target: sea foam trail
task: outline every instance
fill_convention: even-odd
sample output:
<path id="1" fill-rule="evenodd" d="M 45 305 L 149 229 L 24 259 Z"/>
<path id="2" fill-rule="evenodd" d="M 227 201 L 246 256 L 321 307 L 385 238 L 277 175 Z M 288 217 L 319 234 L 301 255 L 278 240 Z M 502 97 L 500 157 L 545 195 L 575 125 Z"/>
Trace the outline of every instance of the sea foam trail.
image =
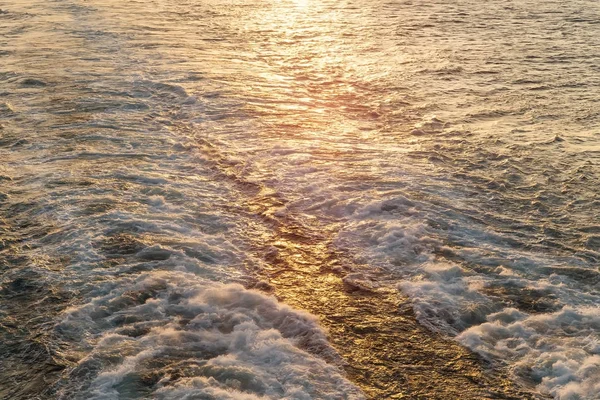
<path id="1" fill-rule="evenodd" d="M 217 399 L 309 399 L 317 398 L 352 399 L 364 398 L 357 388 L 344 379 L 337 367 L 325 362 L 323 358 L 340 361 L 338 355 L 329 345 L 324 332 L 314 316 L 280 304 L 273 298 L 235 284 L 217 284 L 188 273 L 156 272 L 117 280 L 108 294 L 94 298 L 89 303 L 67 309 L 65 318 L 55 329 L 62 340 L 81 342 L 81 347 L 72 351 L 83 351 L 87 353 L 62 381 L 58 392 L 60 398 L 95 399 L 111 399 L 132 395 L 164 399 L 198 398 Z"/>
<path id="2" fill-rule="evenodd" d="M 440 238 L 439 227 L 423 222 L 435 220 L 434 215 L 445 210 L 432 203 L 410 200 L 401 197 L 371 204 L 352 213 L 353 223 L 338 235 L 338 245 L 344 248 L 358 242 L 365 246 L 357 258 L 403 277 L 397 288 L 411 298 L 417 319 L 431 329 L 451 334 L 461 343 L 492 360 L 499 360 L 508 367 L 519 381 L 557 399 L 595 399 L 600 391 L 600 297 L 596 285 L 599 275 L 592 265 L 575 257 L 556 258 L 517 250 L 506 245 L 505 238 L 469 221 L 468 226 L 455 221 L 452 229 L 444 233 L 445 243 Z M 362 278 L 366 285 L 373 283 L 367 272 Z M 463 243 L 458 249 L 456 243 Z"/>
<path id="3" fill-rule="evenodd" d="M 470 328 L 462 332 L 457 339 L 462 343 L 480 353 L 509 360 L 515 373 L 520 376 L 527 377 L 537 383 L 538 387 L 558 399 L 594 398 L 600 391 L 600 339 L 598 335 L 600 328 L 600 313 L 597 307 L 580 307 L 576 308 L 565 306 L 559 312 L 537 315 L 529 315 L 514 309 L 506 309 L 487 316 L 487 322 Z"/>

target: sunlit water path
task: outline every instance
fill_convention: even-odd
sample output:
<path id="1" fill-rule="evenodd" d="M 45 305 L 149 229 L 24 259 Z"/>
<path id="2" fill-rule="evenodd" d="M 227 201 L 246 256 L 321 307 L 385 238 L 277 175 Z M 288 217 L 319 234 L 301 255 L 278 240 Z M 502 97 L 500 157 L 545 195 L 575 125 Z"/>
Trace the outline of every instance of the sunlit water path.
<path id="1" fill-rule="evenodd" d="M 600 392 L 600 5 L 590 1 L 452 1 L 223 1 L 0 0 L 0 397 L 10 399 L 203 399 L 522 398 L 597 399 Z"/>

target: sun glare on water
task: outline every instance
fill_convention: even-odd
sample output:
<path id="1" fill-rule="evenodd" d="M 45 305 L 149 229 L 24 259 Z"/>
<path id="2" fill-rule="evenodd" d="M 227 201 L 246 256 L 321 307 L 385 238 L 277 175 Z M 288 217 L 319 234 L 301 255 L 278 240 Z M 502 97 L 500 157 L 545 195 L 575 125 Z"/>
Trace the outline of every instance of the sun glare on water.
<path id="1" fill-rule="evenodd" d="M 308 6 L 310 0 L 292 0 L 292 1 L 296 6 L 296 7 L 300 8 L 304 8 Z"/>

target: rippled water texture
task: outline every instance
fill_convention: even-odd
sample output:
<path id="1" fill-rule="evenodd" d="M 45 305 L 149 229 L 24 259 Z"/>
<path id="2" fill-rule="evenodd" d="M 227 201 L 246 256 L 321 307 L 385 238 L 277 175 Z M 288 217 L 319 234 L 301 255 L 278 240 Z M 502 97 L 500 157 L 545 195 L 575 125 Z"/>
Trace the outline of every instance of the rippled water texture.
<path id="1" fill-rule="evenodd" d="M 114 0 L 0 1 L 0 397 L 10 399 L 347 399 L 378 398 L 451 399 L 598 399 L 600 393 L 600 3 L 586 0 L 453 1 L 183 0 L 118 1 Z"/>

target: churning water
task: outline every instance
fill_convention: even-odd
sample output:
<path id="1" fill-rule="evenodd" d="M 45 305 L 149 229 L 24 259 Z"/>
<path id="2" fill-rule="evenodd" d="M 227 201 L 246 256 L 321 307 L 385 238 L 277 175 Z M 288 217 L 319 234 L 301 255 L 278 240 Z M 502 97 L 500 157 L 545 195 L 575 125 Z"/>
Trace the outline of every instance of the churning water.
<path id="1" fill-rule="evenodd" d="M 147 0 L 1 0 L 0 9 L 0 397 L 8 399 L 268 399 L 455 398 L 516 398 L 599 399 L 600 387 L 600 4 L 589 0 L 390 1 L 376 0 Z"/>

